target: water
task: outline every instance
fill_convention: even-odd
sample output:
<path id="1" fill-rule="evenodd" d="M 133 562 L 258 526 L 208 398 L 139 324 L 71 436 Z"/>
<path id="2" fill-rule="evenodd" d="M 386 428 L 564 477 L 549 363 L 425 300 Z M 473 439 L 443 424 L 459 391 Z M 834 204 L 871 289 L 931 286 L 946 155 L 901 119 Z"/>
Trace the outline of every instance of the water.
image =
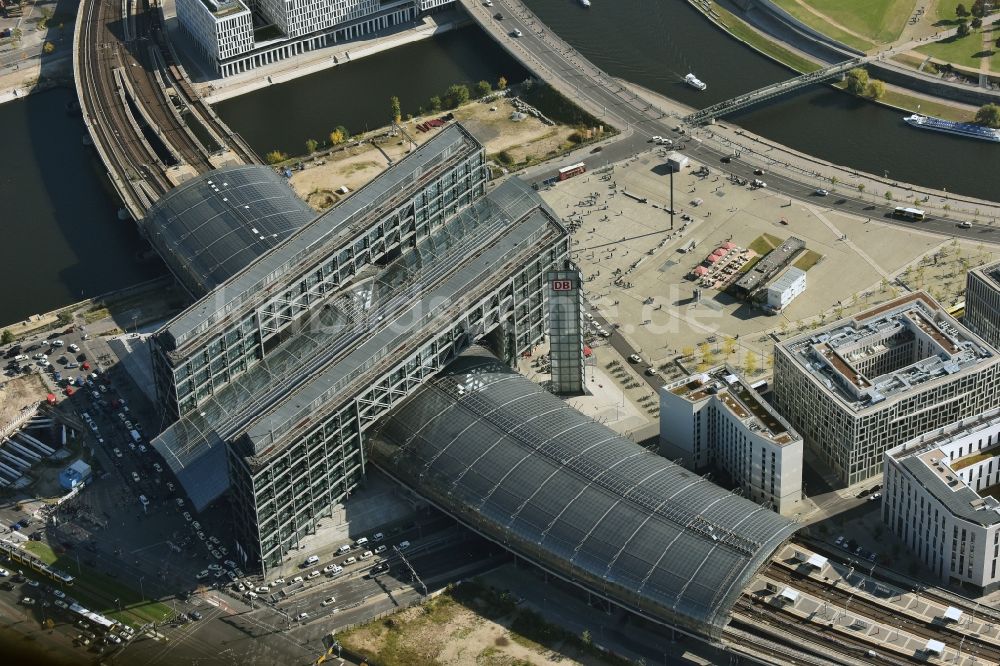
<path id="1" fill-rule="evenodd" d="M 133 284 L 159 274 L 165 269 L 158 262 L 140 263 L 135 256 L 142 245 L 134 223 L 117 220 L 117 198 L 104 188 L 94 150 L 81 144 L 85 130 L 80 119 L 66 115 L 65 105 L 76 96 L 70 90 L 56 89 L 0 105 L 0 125 L 3 168 L 0 172 L 0 229 L 4 235 L 0 247 L 0 274 L 4 286 L 0 292 L 0 325 L 12 323 L 78 300 Z"/>
<path id="2" fill-rule="evenodd" d="M 750 49 L 717 28 L 683 0 L 595 0 L 588 11 L 575 0 L 525 0 L 534 13 L 556 33 L 613 76 L 621 77 L 691 106 L 703 107 L 793 76 L 792 72 Z M 1000 145 L 912 129 L 901 121 L 903 113 L 854 98 L 824 86 L 816 86 L 732 115 L 732 121 L 766 138 L 829 161 L 898 180 L 989 199 L 998 198 L 992 174 L 1000 160 Z M 680 81 L 690 71 L 709 84 L 706 92 L 698 92 Z M 628 26 L 620 30 L 608 30 L 608 25 Z"/>
<path id="3" fill-rule="evenodd" d="M 272 86 L 216 104 L 216 110 L 231 128 L 242 135 L 260 155 L 275 149 L 293 155 L 305 153 L 305 140 L 312 138 L 323 142 L 339 124 L 354 133 L 383 126 L 390 122 L 390 96 L 399 96 L 403 114 L 416 113 L 421 106 L 427 108 L 430 96 L 443 94 L 448 86 L 457 83 L 471 84 L 485 79 L 495 86 L 501 75 L 513 84 L 528 76 L 524 69 L 495 43 L 476 28 L 466 28 L 367 57 L 282 84 Z"/>

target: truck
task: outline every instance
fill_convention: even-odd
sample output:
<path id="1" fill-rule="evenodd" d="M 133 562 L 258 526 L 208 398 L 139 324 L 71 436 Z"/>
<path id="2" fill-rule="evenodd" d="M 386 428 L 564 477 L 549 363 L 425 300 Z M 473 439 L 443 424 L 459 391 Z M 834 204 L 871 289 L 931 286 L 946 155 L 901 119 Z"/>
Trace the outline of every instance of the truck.
<path id="1" fill-rule="evenodd" d="M 138 444 L 141 440 L 141 436 L 137 430 L 133 429 L 131 430 L 130 431 L 130 435 L 134 443 Z"/>

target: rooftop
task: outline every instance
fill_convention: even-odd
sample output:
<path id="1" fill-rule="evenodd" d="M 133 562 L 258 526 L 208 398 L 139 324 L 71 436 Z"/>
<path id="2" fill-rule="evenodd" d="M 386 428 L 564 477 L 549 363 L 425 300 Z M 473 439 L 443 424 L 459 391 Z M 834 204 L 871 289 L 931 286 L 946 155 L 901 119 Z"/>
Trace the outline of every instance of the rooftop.
<path id="1" fill-rule="evenodd" d="M 925 389 L 926 385 L 954 376 L 970 372 L 997 361 L 994 352 L 977 337 L 952 318 L 928 294 L 917 292 L 806 334 L 779 343 L 776 348 L 793 359 L 816 382 L 854 411 L 862 411 L 886 400 L 904 395 L 911 391 Z"/>
<path id="2" fill-rule="evenodd" d="M 996 497 L 998 490 L 996 486 L 977 491 L 962 478 L 961 471 L 971 466 L 1000 456 L 1000 409 L 994 409 L 978 417 L 962 421 L 919 437 L 889 451 L 885 454 L 902 468 L 953 514 L 960 518 L 979 525 L 988 526 L 1000 523 L 1000 502 Z M 992 436 L 996 441 L 993 445 L 974 452 L 966 450 L 972 438 L 983 439 Z M 953 459 L 960 447 L 964 454 Z"/>
<path id="3" fill-rule="evenodd" d="M 373 432 L 371 460 L 409 488 L 515 553 L 647 617 L 678 626 L 697 635 L 719 636 L 743 589 L 797 525 L 759 505 L 734 494 L 616 434 L 513 371 L 483 349 L 474 347 L 407 399 Z"/>
<path id="4" fill-rule="evenodd" d="M 733 370 L 727 366 L 719 366 L 704 372 L 675 382 L 664 387 L 668 391 L 691 402 L 699 402 L 703 400 L 714 398 L 734 415 L 759 434 L 780 445 L 785 445 L 800 439 L 798 435 L 776 411 L 771 408 L 747 382 Z"/>
<path id="5" fill-rule="evenodd" d="M 396 206 L 400 191 L 419 180 L 429 178 L 436 169 L 456 155 L 471 155 L 482 150 L 481 144 L 459 124 L 453 123 L 357 191 L 345 201 L 319 216 L 281 244 L 266 253 L 165 325 L 157 335 L 169 339 L 178 347 L 207 332 L 215 325 L 231 317 L 241 315 L 270 294 L 276 283 L 284 285 L 290 274 L 295 275 L 312 267 L 316 260 L 309 261 L 330 246 L 367 230 L 373 214 Z"/>
<path id="6" fill-rule="evenodd" d="M 790 262 L 805 246 L 805 242 L 797 237 L 788 237 L 780 245 L 769 252 L 760 260 L 744 275 L 735 282 L 734 287 L 750 295 Z"/>
<path id="7" fill-rule="evenodd" d="M 140 223 L 144 233 L 181 283 L 196 297 L 202 297 L 288 238 L 315 218 L 315 214 L 291 189 L 285 180 L 268 167 L 251 165 L 227 167 L 209 172 L 184 183 L 159 200 Z"/>
<path id="8" fill-rule="evenodd" d="M 790 288 L 801 278 L 805 275 L 805 271 L 793 266 L 788 268 L 779 276 L 769 284 L 767 288 L 778 292 L 782 292 Z"/>
<path id="9" fill-rule="evenodd" d="M 243 11 L 249 11 L 245 5 L 239 0 L 201 0 L 206 7 L 216 18 L 221 18 Z"/>

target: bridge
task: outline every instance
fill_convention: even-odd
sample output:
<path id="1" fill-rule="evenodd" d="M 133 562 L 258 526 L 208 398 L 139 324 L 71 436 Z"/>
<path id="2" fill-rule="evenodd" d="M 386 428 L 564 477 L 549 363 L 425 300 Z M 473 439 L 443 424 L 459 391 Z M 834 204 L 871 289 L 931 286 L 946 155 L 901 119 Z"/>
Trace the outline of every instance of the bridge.
<path id="1" fill-rule="evenodd" d="M 842 75 L 852 69 L 863 66 L 873 58 L 870 57 L 860 57 L 839 63 L 783 81 L 766 86 L 759 89 L 718 103 L 695 112 L 683 118 L 684 123 L 691 125 L 700 125 L 711 121 L 721 116 L 750 106 Z"/>
<path id="2" fill-rule="evenodd" d="M 207 104 L 194 92 L 165 39 L 161 10 L 151 7 L 150 0 L 83 0 L 78 13 L 74 38 L 74 78 L 84 121 L 89 135 L 127 212 L 137 220 L 164 194 L 185 180 L 224 165 L 261 163 L 250 148 L 224 125 Z"/>

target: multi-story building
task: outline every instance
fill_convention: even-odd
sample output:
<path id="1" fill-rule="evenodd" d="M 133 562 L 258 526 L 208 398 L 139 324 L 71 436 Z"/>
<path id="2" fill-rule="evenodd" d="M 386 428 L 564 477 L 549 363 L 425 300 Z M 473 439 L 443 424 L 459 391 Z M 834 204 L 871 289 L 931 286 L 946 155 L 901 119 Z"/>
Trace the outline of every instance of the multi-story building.
<path id="1" fill-rule="evenodd" d="M 547 328 L 547 272 L 569 270 L 567 231 L 529 186 L 514 178 L 485 194 L 485 155 L 482 146 L 460 126 L 453 124 L 336 207 L 305 226 L 230 277 L 155 334 L 154 369 L 164 411 L 180 418 L 154 440 L 198 511 L 229 489 L 238 538 L 237 551 L 248 565 L 275 566 L 355 488 L 365 473 L 364 431 L 474 341 L 485 344 L 509 360 L 541 341 Z M 175 215 L 160 227 L 182 231 L 195 225 L 177 222 Z M 160 242 L 179 252 L 178 243 Z"/>
<path id="2" fill-rule="evenodd" d="M 240 0 L 177 0 L 177 14 L 179 22 L 192 37 L 218 75 L 226 77 L 306 52 L 378 32 L 414 21 L 422 13 L 433 11 L 455 0 L 258 0 L 247 5 Z"/>
<path id="3" fill-rule="evenodd" d="M 1000 410 L 991 410 L 980 417 L 958 422 L 922 435 L 887 452 L 885 456 L 882 518 L 889 530 L 906 545 L 908 549 L 944 582 L 970 585 L 983 595 L 1000 589 L 1000 500 Z"/>
<path id="4" fill-rule="evenodd" d="M 1000 262 L 968 270 L 963 323 L 996 349 L 1000 349 Z"/>
<path id="5" fill-rule="evenodd" d="M 774 407 L 795 427 L 816 459 L 828 466 L 844 484 L 854 484 L 881 473 L 884 450 L 894 443 L 908 440 L 952 422 L 985 412 L 1000 405 L 1000 363 L 996 352 L 950 316 L 928 294 L 917 292 L 777 344 L 774 359 Z"/>
<path id="6" fill-rule="evenodd" d="M 803 442 L 791 426 L 766 403 L 753 387 L 728 366 L 719 367 L 668 384 L 660 388 L 660 452 L 669 459 L 681 458 L 685 466 L 700 471 L 710 467 L 727 474 L 749 500 L 767 504 L 784 515 L 793 512 L 801 498 Z"/>

